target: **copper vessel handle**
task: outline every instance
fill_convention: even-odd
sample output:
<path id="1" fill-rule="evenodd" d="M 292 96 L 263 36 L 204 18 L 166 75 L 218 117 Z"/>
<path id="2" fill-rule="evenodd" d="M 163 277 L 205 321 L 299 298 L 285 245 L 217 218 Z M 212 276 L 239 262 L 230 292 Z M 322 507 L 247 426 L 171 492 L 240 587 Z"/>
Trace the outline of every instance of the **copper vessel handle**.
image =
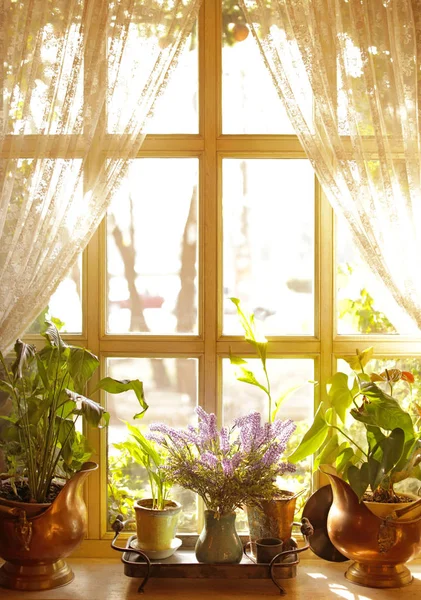
<path id="1" fill-rule="evenodd" d="M 398 518 L 410 512 L 416 507 L 420 506 L 421 504 L 421 498 L 419 498 L 419 499 L 413 502 L 408 506 L 400 509 L 396 509 L 394 512 L 395 517 Z"/>
<path id="2" fill-rule="evenodd" d="M 0 513 L 7 515 L 13 518 L 17 519 L 14 526 L 17 537 L 22 547 L 25 551 L 29 551 L 32 537 L 32 522 L 27 520 L 26 515 L 26 511 L 16 507 L 7 507 L 0 504 Z"/>
<path id="3" fill-rule="evenodd" d="M 8 507 L 1 504 L 0 505 L 0 513 L 8 515 L 12 517 L 19 517 L 19 515 L 20 509 L 13 507 L 15 508 Z"/>
<path id="4" fill-rule="evenodd" d="M 309 520 L 305 517 L 303 517 L 300 523 L 294 521 L 293 525 L 299 526 L 302 534 L 305 540 L 305 545 L 301 548 L 296 548 L 289 550 L 283 551 L 276 555 L 271 561 L 269 566 L 270 568 L 270 575 L 273 582 L 277 587 L 279 589 L 280 595 L 286 595 L 286 591 L 275 578 L 275 570 L 276 564 L 280 557 L 285 557 L 291 555 L 295 555 L 310 549 L 309 538 L 314 533 L 314 529 Z M 288 563 L 288 566 L 297 565 L 299 561 L 297 555 L 296 560 Z"/>

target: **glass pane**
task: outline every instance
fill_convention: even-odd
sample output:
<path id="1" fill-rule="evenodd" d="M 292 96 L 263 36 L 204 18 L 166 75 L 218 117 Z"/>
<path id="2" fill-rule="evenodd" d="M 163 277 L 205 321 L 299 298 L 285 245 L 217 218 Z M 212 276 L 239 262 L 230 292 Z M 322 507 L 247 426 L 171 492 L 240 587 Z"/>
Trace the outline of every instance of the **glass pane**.
<path id="1" fill-rule="evenodd" d="M 225 159 L 223 163 L 223 238 L 224 334 L 243 334 L 235 309 L 229 298 L 235 296 L 263 322 L 262 329 L 269 335 L 312 335 L 314 331 L 314 174 L 310 164 L 307 160 L 265 159 Z"/>
<path id="2" fill-rule="evenodd" d="M 3 97 L 0 96 L 0 112 L 5 108 L 7 127 L 7 133 L 15 134 L 60 133 L 75 133 L 81 130 L 80 113 L 83 100 L 83 61 L 80 55 L 83 48 L 80 42 L 83 10 L 83 1 L 68 3 L 68 0 L 54 0 L 54 2 L 38 3 L 29 10 L 25 2 L 12 1 L 4 4 L 7 22 L 4 62 L 4 71 L 2 75 Z M 65 103 L 69 95 L 73 98 L 70 108 Z M 51 88 L 56 91 L 52 100 Z M 57 75 L 60 83 L 56 86 Z M 21 39 L 25 35 L 25 44 Z M 66 44 L 62 41 L 67 37 Z"/>
<path id="3" fill-rule="evenodd" d="M 295 386 L 301 386 L 286 398 L 277 415 L 278 419 L 291 419 L 296 423 L 297 427 L 288 444 L 286 456 L 291 454 L 312 422 L 314 402 L 314 385 L 307 382 L 314 381 L 314 361 L 310 359 L 268 359 L 267 366 L 272 392 L 272 398 L 276 399 Z M 237 380 L 235 376 L 235 367 L 231 365 L 229 359 L 223 359 L 223 420 L 226 425 L 232 424 L 235 419 L 254 411 L 260 411 L 263 421 L 268 421 L 268 404 L 266 394 L 255 386 Z M 297 511 L 301 509 L 311 490 L 311 463 L 309 458 L 298 464 L 296 472 L 279 478 L 278 486 L 283 489 L 294 491 L 305 489 L 307 493 L 302 495 L 297 503 Z M 265 381 L 260 361 L 256 359 L 247 359 L 250 369 L 255 375 L 258 381 Z M 241 513 L 238 517 L 238 525 L 241 530 L 247 529 L 247 523 L 245 515 Z"/>
<path id="4" fill-rule="evenodd" d="M 396 302 L 382 281 L 374 274 L 361 257 L 344 220 L 337 218 L 336 223 L 336 256 L 337 330 L 339 334 L 347 335 L 354 334 L 391 334 L 420 335 L 420 331 L 412 320 Z"/>
<path id="5" fill-rule="evenodd" d="M 145 115 L 145 108 L 150 99 L 150 90 L 139 103 L 138 93 L 133 94 L 133 82 L 136 81 L 136 91 L 145 90 L 152 72 L 157 67 L 160 49 L 166 48 L 172 42 L 166 34 L 168 27 L 166 23 L 151 24 L 151 20 L 146 20 L 144 14 L 144 6 L 142 1 L 135 6 L 122 61 L 118 68 L 118 82 L 108 103 L 108 126 L 110 131 L 117 132 L 124 131 L 138 104 L 138 113 L 143 119 Z M 148 133 L 161 134 L 198 134 L 198 47 L 197 32 L 198 28 L 196 23 L 177 60 L 177 64 L 170 74 L 169 82 L 163 94 L 157 98 L 153 111 L 153 117 L 146 124 Z M 109 65 L 109 80 L 113 81 L 113 65 Z M 165 6 L 156 9 L 162 14 Z M 124 111 L 120 110 L 124 105 Z"/>
<path id="6" fill-rule="evenodd" d="M 151 134 L 195 134 L 199 133 L 198 108 L 198 56 L 197 23 L 192 33 L 187 40 L 176 67 L 163 94 L 156 100 L 153 117 L 147 124 L 147 131 Z"/>
<path id="7" fill-rule="evenodd" d="M 277 93 L 254 38 L 250 31 L 243 13 L 238 4 L 227 0 L 223 0 L 222 28 L 222 66 L 223 70 L 222 97 L 223 134 L 294 134 L 294 130 L 285 111 L 282 102 Z"/>
<path id="8" fill-rule="evenodd" d="M 183 428 L 190 424 L 196 425 L 195 408 L 197 404 L 198 361 L 194 359 L 180 358 L 127 358 L 107 358 L 107 374 L 117 379 L 139 379 L 143 381 L 145 398 L 149 406 L 143 419 L 133 421 L 132 416 L 139 411 L 139 405 L 136 398 L 132 392 L 116 395 L 107 394 L 107 409 L 111 415 L 110 424 L 107 430 L 108 438 L 108 519 L 110 525 L 118 513 L 126 514 L 131 512 L 131 504 L 123 496 L 135 499 L 150 497 L 149 485 L 145 469 L 129 460 L 125 460 L 120 451 L 115 448 L 113 444 L 125 441 L 128 437 L 125 421 L 144 429 L 153 422 L 163 422 L 172 427 Z M 175 487 L 171 492 L 171 497 L 182 504 L 182 511 L 177 531 L 187 533 L 196 532 L 197 521 L 196 498 L 192 492 Z"/>
<path id="9" fill-rule="evenodd" d="M 190 159 L 140 159 L 132 161 L 125 179 L 112 201 L 107 218 L 108 312 L 108 333 L 193 334 L 197 333 L 197 268 L 198 160 Z"/>
<path id="10" fill-rule="evenodd" d="M 76 263 L 64 279 L 59 285 L 46 307 L 26 332 L 28 334 L 39 333 L 44 327 L 45 319 L 55 318 L 60 320 L 62 324 L 60 331 L 62 333 L 82 333 L 82 260 L 80 256 Z"/>

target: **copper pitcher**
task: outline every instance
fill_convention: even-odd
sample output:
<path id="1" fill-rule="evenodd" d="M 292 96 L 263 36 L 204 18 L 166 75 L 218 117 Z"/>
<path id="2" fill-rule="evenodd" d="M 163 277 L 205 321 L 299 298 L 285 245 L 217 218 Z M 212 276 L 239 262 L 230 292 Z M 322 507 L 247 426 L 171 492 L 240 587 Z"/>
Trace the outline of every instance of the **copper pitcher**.
<path id="1" fill-rule="evenodd" d="M 0 570 L 0 586 L 13 589 L 28 590 L 44 590 L 54 588 L 70 582 L 74 576 L 70 568 L 63 559 L 71 554 L 85 537 L 87 525 L 87 511 L 82 494 L 82 484 L 89 474 L 98 468 L 97 463 L 87 462 L 66 484 L 51 504 L 32 504 L 8 501 L 0 498 L 0 557 L 6 561 Z"/>
<path id="2" fill-rule="evenodd" d="M 412 576 L 405 563 L 415 558 L 421 550 L 421 499 L 414 503 L 413 508 L 398 509 L 398 505 L 392 505 L 393 514 L 383 519 L 373 514 L 358 497 L 346 482 L 334 475 L 328 474 L 333 493 L 333 502 L 327 518 L 327 529 L 330 540 L 340 553 L 355 562 L 348 568 L 345 577 L 354 583 L 370 587 L 386 588 L 401 587 L 412 582 Z M 401 515 L 406 515 L 403 521 Z"/>

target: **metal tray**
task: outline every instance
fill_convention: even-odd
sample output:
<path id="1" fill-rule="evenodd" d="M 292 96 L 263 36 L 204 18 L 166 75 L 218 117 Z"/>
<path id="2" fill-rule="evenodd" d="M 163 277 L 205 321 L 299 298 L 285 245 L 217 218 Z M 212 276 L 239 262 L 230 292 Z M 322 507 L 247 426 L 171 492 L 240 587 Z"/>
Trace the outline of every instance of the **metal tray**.
<path id="1" fill-rule="evenodd" d="M 309 548 L 308 537 L 313 532 L 307 520 L 300 527 L 306 541 L 305 547 L 283 551 L 268 564 L 255 564 L 244 554 L 241 562 L 237 564 L 213 563 L 212 564 L 198 563 L 193 549 L 179 549 L 170 557 L 160 560 L 151 560 L 141 551 L 130 547 L 131 542 L 137 538 L 133 534 L 126 542 L 126 546 L 123 548 L 116 545 L 117 537 L 124 527 L 124 522 L 117 520 L 113 525 L 115 535 L 111 545 L 113 549 L 122 552 L 122 561 L 124 565 L 124 574 L 129 577 L 142 578 L 137 592 L 143 593 L 149 577 L 170 578 L 248 579 L 271 579 L 282 595 L 286 592 L 277 580 L 288 579 L 296 577 L 299 560 L 298 554 Z"/>

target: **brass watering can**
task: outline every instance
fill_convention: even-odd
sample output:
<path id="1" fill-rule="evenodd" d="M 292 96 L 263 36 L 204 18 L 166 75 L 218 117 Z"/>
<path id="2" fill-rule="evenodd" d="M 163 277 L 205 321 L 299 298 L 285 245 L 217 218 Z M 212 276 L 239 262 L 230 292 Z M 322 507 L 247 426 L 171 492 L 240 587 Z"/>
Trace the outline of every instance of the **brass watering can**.
<path id="1" fill-rule="evenodd" d="M 28 590 L 42 590 L 54 588 L 70 582 L 74 576 L 70 568 L 64 560 L 84 539 L 87 526 L 87 511 L 82 494 L 82 484 L 89 474 L 98 468 L 97 463 L 87 462 L 66 484 L 51 504 L 31 504 L 0 499 L 0 557 L 6 561 L 0 570 L 0 586 L 13 589 Z"/>
<path id="2" fill-rule="evenodd" d="M 412 582 L 412 576 L 405 563 L 415 558 L 421 550 L 421 498 L 406 508 L 396 508 L 389 516 L 382 518 L 373 514 L 357 496 L 347 483 L 335 475 L 328 474 L 333 494 L 333 501 L 327 516 L 327 533 L 332 543 L 341 554 L 355 562 L 348 568 L 345 577 L 354 583 L 370 587 L 386 588 L 401 587 Z"/>

